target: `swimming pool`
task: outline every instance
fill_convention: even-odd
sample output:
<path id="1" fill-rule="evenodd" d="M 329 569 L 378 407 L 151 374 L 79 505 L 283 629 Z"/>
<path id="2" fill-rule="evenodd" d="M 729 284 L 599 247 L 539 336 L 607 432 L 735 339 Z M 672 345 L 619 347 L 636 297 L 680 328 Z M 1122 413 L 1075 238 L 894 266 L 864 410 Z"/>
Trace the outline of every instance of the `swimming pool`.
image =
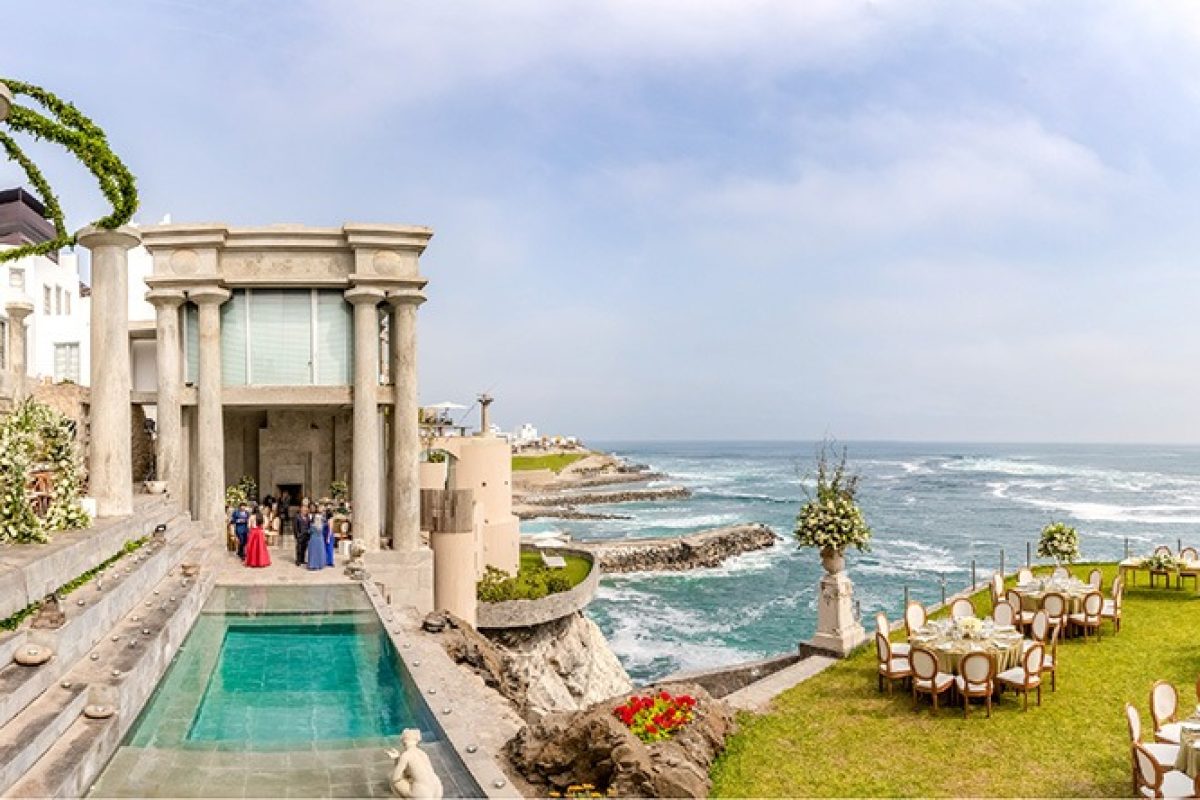
<path id="1" fill-rule="evenodd" d="M 392 796 L 388 782 L 392 765 L 384 750 L 395 745 L 403 728 L 421 729 L 423 746 L 446 785 L 446 796 L 469 796 L 477 790 L 455 752 L 450 748 L 367 598 L 358 586 L 217 587 L 158 687 L 91 791 L 90 796 Z"/>

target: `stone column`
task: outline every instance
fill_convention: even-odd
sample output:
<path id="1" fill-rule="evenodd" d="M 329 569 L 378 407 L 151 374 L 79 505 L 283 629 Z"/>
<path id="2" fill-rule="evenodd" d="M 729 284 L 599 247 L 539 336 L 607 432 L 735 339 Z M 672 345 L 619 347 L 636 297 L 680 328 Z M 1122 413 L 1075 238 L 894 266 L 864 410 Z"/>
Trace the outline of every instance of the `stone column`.
<path id="1" fill-rule="evenodd" d="M 404 552 L 414 552 L 420 549 L 420 510 L 418 397 L 416 363 L 416 309 L 426 299 L 418 289 L 406 289 L 390 295 L 388 300 L 392 307 L 390 327 L 391 339 L 392 377 L 394 389 L 391 494 L 394 507 L 391 522 L 393 549 Z"/>
<path id="2" fill-rule="evenodd" d="M 78 232 L 77 242 L 91 251 L 91 354 L 90 399 L 91 432 L 89 472 L 90 493 L 96 500 L 97 516 L 104 517 L 130 515 L 132 510 L 131 375 L 128 318 L 128 251 L 141 243 L 140 233 L 129 227 L 110 230 L 89 226 Z"/>
<path id="3" fill-rule="evenodd" d="M 378 306 L 385 298 L 385 293 L 378 288 L 357 286 L 346 291 L 345 297 L 354 307 L 354 369 L 351 491 L 354 537 L 368 552 L 380 550 L 381 500 L 380 489 L 381 483 L 379 448 L 380 428 L 378 414 L 379 361 L 379 327 Z"/>
<path id="4" fill-rule="evenodd" d="M 197 502 L 200 520 L 210 535 L 223 534 L 225 522 L 224 497 L 224 450 L 220 324 L 220 306 L 231 297 L 229 290 L 215 286 L 190 289 L 187 297 L 198 305 L 199 369 L 197 388 L 197 407 L 198 445 L 195 459 Z"/>
<path id="5" fill-rule="evenodd" d="M 175 289 L 157 288 L 148 292 L 145 299 L 156 307 L 157 422 L 156 457 L 157 479 L 166 482 L 168 490 L 178 498 L 186 496 L 182 482 L 182 418 L 181 395 L 183 380 L 180 329 L 180 308 L 185 299 L 184 291 Z"/>
<path id="6" fill-rule="evenodd" d="M 8 340 L 7 344 L 9 357 L 8 369 L 12 375 L 13 397 L 14 403 L 18 403 L 25 398 L 28 374 L 28 350 L 26 320 L 34 311 L 34 306 L 27 300 L 17 300 L 7 304 L 6 309 L 9 321 Z"/>
<path id="7" fill-rule="evenodd" d="M 833 573 L 827 570 L 819 582 L 818 597 L 818 620 L 815 635 L 809 643 L 812 648 L 840 657 L 845 657 L 866 640 L 867 636 L 855 613 L 853 597 L 853 585 L 844 568 L 844 560 L 840 555 L 833 563 Z"/>

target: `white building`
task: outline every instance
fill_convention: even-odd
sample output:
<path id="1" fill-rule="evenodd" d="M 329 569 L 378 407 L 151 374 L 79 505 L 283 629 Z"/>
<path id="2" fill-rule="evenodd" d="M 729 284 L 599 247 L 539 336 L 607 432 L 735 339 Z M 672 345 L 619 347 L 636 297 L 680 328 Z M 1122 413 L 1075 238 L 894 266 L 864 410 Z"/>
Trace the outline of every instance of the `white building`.
<path id="1" fill-rule="evenodd" d="M 513 432 L 513 440 L 515 444 L 527 444 L 538 441 L 539 437 L 537 429 L 533 424 L 528 422 L 523 424 Z"/>
<path id="2" fill-rule="evenodd" d="M 0 305 L 0 369 L 8 371 L 14 355 L 8 352 L 11 305 L 33 309 L 27 318 L 26 374 L 33 377 L 86 384 L 89 373 L 89 328 L 90 306 L 79 273 L 77 256 L 71 252 L 45 256 L 34 256 L 0 264 L 0 289 L 3 301 Z M 40 201 L 26 191 L 18 188 L 0 191 L 0 248 L 6 249 L 26 244 L 48 241 L 54 237 L 53 225 L 43 217 L 45 210 Z"/>

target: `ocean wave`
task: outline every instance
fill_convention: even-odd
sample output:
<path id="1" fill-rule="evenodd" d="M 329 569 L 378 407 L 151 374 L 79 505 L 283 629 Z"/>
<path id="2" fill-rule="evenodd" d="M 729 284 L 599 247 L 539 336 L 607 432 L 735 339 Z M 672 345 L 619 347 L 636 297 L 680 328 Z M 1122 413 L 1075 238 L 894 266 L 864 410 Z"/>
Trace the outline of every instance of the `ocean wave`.
<path id="1" fill-rule="evenodd" d="M 707 488 L 700 488 L 695 491 L 696 497 L 773 503 L 777 504 L 798 505 L 802 502 L 800 498 L 781 498 L 770 495 L 736 491 L 728 492 L 715 490 Z"/>

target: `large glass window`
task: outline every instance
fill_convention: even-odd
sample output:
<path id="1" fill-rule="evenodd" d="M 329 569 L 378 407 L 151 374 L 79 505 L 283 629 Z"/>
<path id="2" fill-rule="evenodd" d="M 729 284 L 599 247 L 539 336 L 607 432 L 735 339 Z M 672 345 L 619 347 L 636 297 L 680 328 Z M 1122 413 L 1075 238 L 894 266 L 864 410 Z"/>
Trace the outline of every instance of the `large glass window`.
<path id="1" fill-rule="evenodd" d="M 352 383 L 353 339 L 353 308 L 344 298 L 341 292 L 318 291 L 316 304 L 317 318 L 315 350 L 316 356 L 316 383 L 328 385 L 346 385 Z"/>
<path id="2" fill-rule="evenodd" d="M 222 377 L 224 385 L 244 385 L 248 383 L 247 366 L 247 349 L 248 309 L 247 296 L 243 291 L 233 292 L 232 298 L 220 307 L 221 327 L 221 343 Z"/>
<path id="3" fill-rule="evenodd" d="M 253 385 L 300 385 L 312 383 L 312 294 L 306 290 L 270 290 L 253 290 L 250 306 L 250 362 Z"/>
<path id="4" fill-rule="evenodd" d="M 79 383 L 80 379 L 80 347 L 78 343 L 60 343 L 54 345 L 54 374 L 55 380 L 60 382 L 66 380 Z"/>

